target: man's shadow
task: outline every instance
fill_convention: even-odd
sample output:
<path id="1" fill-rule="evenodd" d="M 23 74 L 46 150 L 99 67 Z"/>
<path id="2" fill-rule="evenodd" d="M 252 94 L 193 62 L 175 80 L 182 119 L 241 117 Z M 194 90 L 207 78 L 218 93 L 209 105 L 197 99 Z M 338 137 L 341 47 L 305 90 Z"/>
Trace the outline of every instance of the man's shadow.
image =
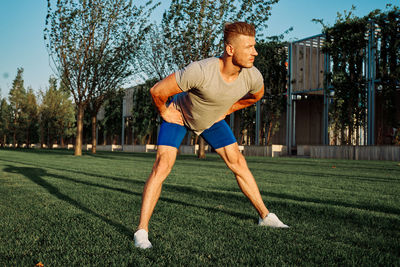
<path id="1" fill-rule="evenodd" d="M 90 186 L 98 187 L 119 192 L 121 193 L 140 196 L 143 195 L 126 189 L 113 187 L 106 185 L 84 181 L 65 176 L 49 173 L 45 169 L 34 167 L 16 167 L 8 164 L 5 171 L 13 173 L 17 173 L 23 175 L 38 185 L 46 189 L 51 194 L 55 196 L 59 199 L 68 203 L 87 213 L 97 217 L 116 228 L 119 232 L 128 236 L 129 237 L 133 237 L 132 231 L 122 225 L 94 212 L 77 201 L 62 193 L 54 186 L 41 177 L 49 176 L 54 178 Z M 196 203 L 183 201 L 163 196 L 161 196 L 160 200 L 170 203 L 187 207 L 198 208 L 217 213 L 224 213 L 242 219 L 253 219 L 253 216 L 251 216 L 246 213 L 230 210 L 225 210 Z M 192 196 L 200 196 L 205 197 L 208 193 L 204 191 L 187 186 L 172 185 L 166 184 L 164 186 L 166 191 L 176 192 L 182 194 L 189 194 Z M 231 201 L 234 199 L 243 201 L 243 196 L 239 196 L 230 194 L 225 194 L 212 192 L 213 197 L 219 197 L 221 202 L 227 201 Z M 141 182 L 112 177 L 95 175 L 95 176 L 124 182 L 128 181 L 140 184 L 144 184 Z M 73 171 L 71 172 L 82 173 L 86 175 L 93 176 L 93 174 Z M 56 170 L 63 170 L 65 169 L 52 168 Z M 14 163 L 18 163 L 20 162 L 9 161 Z"/>
<path id="2" fill-rule="evenodd" d="M 56 197 L 60 200 L 65 202 L 92 216 L 96 217 L 115 228 L 118 232 L 126 236 L 131 239 L 133 238 L 132 230 L 130 230 L 125 226 L 117 222 L 115 222 L 104 216 L 99 214 L 92 210 L 86 207 L 79 202 L 73 199 L 67 195 L 59 191 L 59 189 L 48 182 L 41 177 L 50 176 L 54 176 L 61 179 L 68 180 L 70 178 L 58 175 L 48 174 L 46 170 L 40 168 L 26 167 L 17 167 L 9 165 L 4 169 L 5 172 L 21 174 L 36 184 L 42 187 L 48 191 L 52 195 Z"/>

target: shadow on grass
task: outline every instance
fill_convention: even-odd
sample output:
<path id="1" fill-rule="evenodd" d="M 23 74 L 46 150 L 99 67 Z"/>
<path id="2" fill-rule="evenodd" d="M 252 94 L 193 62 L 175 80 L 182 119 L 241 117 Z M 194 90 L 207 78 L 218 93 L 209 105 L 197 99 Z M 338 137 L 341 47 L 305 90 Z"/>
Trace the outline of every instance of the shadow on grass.
<path id="1" fill-rule="evenodd" d="M 79 202 L 73 199 L 67 195 L 60 192 L 58 188 L 52 185 L 41 177 L 48 176 L 55 176 L 52 174 L 48 174 L 46 170 L 40 168 L 22 167 L 17 167 L 8 165 L 4 170 L 5 172 L 21 174 L 36 184 L 42 187 L 48 191 L 52 195 L 56 197 L 60 200 L 65 202 L 75 207 L 84 212 L 100 219 L 104 222 L 112 226 L 119 232 L 129 237 L 129 238 L 133 238 L 132 231 L 123 225 L 119 223 L 113 221 L 101 215 L 86 207 Z M 63 179 L 68 179 L 67 177 L 61 176 L 57 176 L 58 178 Z"/>
<path id="2" fill-rule="evenodd" d="M 143 152 L 122 152 L 116 151 L 112 152 L 108 151 L 99 151 L 98 150 L 96 154 L 92 154 L 90 151 L 82 150 L 82 156 L 88 156 L 98 158 L 112 159 L 117 158 L 127 158 L 132 159 L 132 157 L 149 158 L 155 158 L 156 154 L 151 152 L 147 153 Z M 46 154 L 51 155 L 57 155 L 74 156 L 74 150 L 69 150 L 65 148 L 50 149 L 20 148 L 0 148 L 0 150 L 26 153 L 42 155 Z"/>
<path id="3" fill-rule="evenodd" d="M 67 149 L 47 149 L 43 148 L 39 149 L 33 148 L 1 148 L 0 150 L 17 152 L 21 152 L 26 153 L 43 155 L 44 154 L 59 155 L 72 156 L 74 153 L 73 149 L 72 151 Z"/>
<path id="4" fill-rule="evenodd" d="M 296 175 L 309 176 L 323 178 L 331 178 L 329 179 L 336 178 L 341 179 L 362 181 L 377 182 L 382 182 L 391 183 L 400 181 L 400 178 L 394 178 L 374 176 L 369 176 L 363 175 L 361 178 L 361 174 L 356 175 L 352 175 L 335 173 L 328 168 L 326 172 L 304 171 L 300 171 L 300 169 L 291 169 L 287 170 L 279 169 L 274 169 L 266 167 L 249 167 L 252 172 L 258 171 L 289 175 Z M 186 167 L 190 168 L 195 169 L 202 167 L 210 169 L 221 169 L 221 165 L 208 165 L 202 166 L 201 162 L 198 163 L 184 162 L 181 163 L 177 162 L 177 165 L 182 164 Z M 282 164 L 274 163 L 278 166 L 282 167 Z"/>
<path id="5" fill-rule="evenodd" d="M 169 184 L 167 182 L 163 184 L 164 191 L 191 195 L 193 198 L 197 197 L 207 199 L 213 199 L 221 203 L 234 201 L 241 202 L 245 201 L 245 196 L 236 193 L 240 192 L 224 188 L 214 188 L 215 190 L 205 187 L 196 187 L 183 185 Z M 355 208 L 370 211 L 374 211 L 398 215 L 400 214 L 400 210 L 396 207 L 392 207 L 381 205 L 361 204 L 332 200 L 328 200 L 321 198 L 302 197 L 290 194 L 278 193 L 266 191 L 261 191 L 263 196 L 278 198 L 284 200 L 291 200 L 301 202 L 306 202 L 332 206 L 339 206 L 349 208 Z M 96 178 L 101 178 L 113 181 L 139 185 L 143 186 L 145 181 L 119 177 L 107 176 L 69 169 L 50 167 L 45 167 L 48 169 L 79 174 Z M 232 211 L 228 211 L 206 206 L 198 205 L 170 198 L 160 197 L 160 200 L 180 205 L 204 209 L 215 212 L 223 212 L 236 217 L 245 219 L 252 218 L 245 214 Z M 338 174 L 323 174 L 303 172 L 295 172 L 297 174 L 327 178 L 351 179 L 365 181 L 393 182 L 391 178 L 372 177 L 365 178 L 357 177 L 350 177 Z M 129 190 L 109 186 L 101 184 L 78 180 L 68 177 L 51 174 L 47 174 L 52 177 L 86 185 L 117 191 L 123 193 L 141 196 L 141 193 L 134 192 Z M 14 163 L 36 166 L 31 164 L 8 160 L 2 160 Z M 288 174 L 294 173 L 287 171 L 278 171 L 274 170 L 273 172 Z M 20 169 L 15 167 L 15 169 Z"/>
<path id="6" fill-rule="evenodd" d="M 281 166 L 283 165 L 305 167 L 313 167 L 317 166 L 330 168 L 333 165 L 338 165 L 342 169 L 347 169 L 349 170 L 356 169 L 382 171 L 396 171 L 400 172 L 400 167 L 398 167 L 396 162 L 386 161 L 351 160 L 331 159 L 318 159 L 310 158 L 308 159 L 292 157 L 291 158 L 287 157 L 273 158 L 265 157 L 245 156 L 249 163 L 264 164 L 272 166 L 276 165 Z M 131 159 L 147 161 L 149 159 L 155 159 L 156 153 L 152 152 L 147 153 L 143 152 L 97 151 L 97 153 L 93 154 L 89 151 L 82 150 L 82 155 L 90 157 L 108 159 L 120 159 L 133 160 Z M 17 151 L 34 154 L 47 154 L 73 156 L 74 151 L 63 148 L 59 149 L 51 149 L 5 148 L 1 148 L 1 150 L 12 151 Z M 223 162 L 216 153 L 209 153 L 205 159 L 198 159 L 196 155 L 178 155 L 177 162 L 194 161 L 198 164 L 209 162 Z"/>
<path id="7" fill-rule="evenodd" d="M 126 194 L 140 196 L 143 194 L 122 188 L 114 187 L 98 183 L 89 182 L 60 175 L 49 173 L 45 170 L 40 168 L 24 167 L 17 167 L 9 165 L 4 169 L 5 172 L 22 174 L 23 175 L 38 185 L 46 189 L 51 194 L 73 206 L 81 210 L 102 220 L 115 228 L 121 233 L 126 235 L 131 239 L 133 236 L 132 231 L 127 228 L 123 225 L 113 221 L 93 211 L 67 195 L 60 192 L 59 189 L 52 185 L 43 178 L 41 177 L 46 176 L 62 180 L 85 185 L 114 191 Z M 232 211 L 224 210 L 217 208 L 202 205 L 194 204 L 183 201 L 165 197 L 160 197 L 160 200 L 166 202 L 183 206 L 202 209 L 213 212 L 223 213 L 243 219 L 250 219 L 254 217 L 243 213 Z M 196 193 L 204 197 L 210 193 L 218 199 L 226 201 L 233 201 L 232 197 L 226 196 L 222 194 L 215 196 L 215 192 L 209 192 L 183 187 L 171 185 L 164 185 L 167 190 L 174 191 L 189 194 Z M 143 186 L 145 182 L 134 180 L 121 178 L 101 176 L 102 178 L 109 179 L 137 184 Z M 98 175 L 86 174 L 95 177 L 99 177 Z M 173 190 L 173 188 L 180 188 L 180 190 Z M 245 197 L 241 197 L 240 200 L 243 201 Z"/>

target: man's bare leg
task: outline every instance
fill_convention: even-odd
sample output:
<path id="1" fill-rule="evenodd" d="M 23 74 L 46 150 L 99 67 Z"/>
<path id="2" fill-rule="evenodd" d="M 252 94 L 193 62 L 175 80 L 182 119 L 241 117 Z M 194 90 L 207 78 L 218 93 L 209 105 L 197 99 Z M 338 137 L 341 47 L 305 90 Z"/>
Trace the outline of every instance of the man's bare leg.
<path id="1" fill-rule="evenodd" d="M 221 157 L 229 168 L 234 174 L 237 180 L 239 186 L 241 190 L 244 194 L 250 201 L 260 216 L 259 225 L 271 226 L 272 227 L 287 228 L 288 226 L 282 223 L 275 214 L 269 212 L 264 203 L 261 196 L 259 189 L 255 180 L 252 174 L 247 165 L 247 163 L 244 156 L 240 153 L 237 142 L 232 144 L 215 150 Z"/>
<path id="2" fill-rule="evenodd" d="M 229 145 L 215 150 L 221 157 L 225 162 L 228 167 L 234 174 L 240 188 L 246 197 L 249 199 L 261 218 L 263 218 L 267 216 L 269 212 L 264 203 L 261 196 L 259 189 L 253 176 L 247 165 L 246 161 L 244 157 L 240 152 L 237 143 Z"/>
<path id="3" fill-rule="evenodd" d="M 172 169 L 176 159 L 177 154 L 177 150 L 175 147 L 167 146 L 158 146 L 157 154 L 156 159 L 151 172 L 145 184 L 142 197 L 142 202 L 140 218 L 138 229 L 143 229 L 148 231 L 148 226 L 150 218 L 154 210 L 156 204 L 161 194 L 162 184 L 165 180 Z"/>
<path id="4" fill-rule="evenodd" d="M 151 173 L 146 182 L 143 190 L 141 211 L 139 224 L 137 228 L 138 230 L 135 234 L 135 245 L 142 248 L 150 248 L 151 244 L 148 240 L 147 234 L 149 222 L 157 202 L 161 194 L 162 184 L 165 180 L 172 169 L 176 159 L 177 153 L 177 148 L 169 146 L 164 146 L 160 145 L 158 147 L 156 159 Z"/>

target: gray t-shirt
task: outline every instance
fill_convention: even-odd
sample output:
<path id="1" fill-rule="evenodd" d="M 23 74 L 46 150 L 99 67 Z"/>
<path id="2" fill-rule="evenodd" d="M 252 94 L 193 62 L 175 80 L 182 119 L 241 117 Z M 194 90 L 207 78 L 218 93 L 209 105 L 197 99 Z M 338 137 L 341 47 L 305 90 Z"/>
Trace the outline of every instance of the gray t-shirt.
<path id="1" fill-rule="evenodd" d="M 214 124 L 216 120 L 226 113 L 230 107 L 248 93 L 254 94 L 262 88 L 263 84 L 263 77 L 257 68 L 243 68 L 234 82 L 227 83 L 222 77 L 220 71 L 219 58 L 213 57 L 192 63 L 183 69 L 176 72 L 176 80 L 178 85 L 183 92 L 175 96 L 173 102 L 182 113 L 185 125 L 199 135 Z"/>

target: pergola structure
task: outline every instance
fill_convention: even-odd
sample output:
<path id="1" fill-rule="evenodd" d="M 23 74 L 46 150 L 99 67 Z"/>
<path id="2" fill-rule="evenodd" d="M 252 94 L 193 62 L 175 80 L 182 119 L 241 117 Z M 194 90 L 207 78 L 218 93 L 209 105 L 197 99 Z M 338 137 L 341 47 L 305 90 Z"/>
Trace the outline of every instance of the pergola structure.
<path id="1" fill-rule="evenodd" d="M 323 144 L 328 144 L 328 120 L 329 96 L 327 90 L 323 90 L 325 86 L 329 89 L 329 85 L 324 86 L 324 75 L 329 72 L 330 63 L 328 55 L 322 52 L 322 47 L 324 43 L 325 39 L 324 35 L 320 34 L 290 43 L 288 44 L 288 75 L 287 98 L 286 127 L 286 145 L 288 150 L 288 154 L 291 154 L 292 147 L 296 145 L 296 140 L 295 136 L 296 127 L 295 123 L 296 119 L 296 100 L 301 99 L 301 95 L 313 94 L 314 95 L 324 95 L 323 123 L 323 136 L 321 142 Z"/>
<path id="2" fill-rule="evenodd" d="M 288 154 L 292 154 L 292 149 L 296 144 L 296 127 L 295 123 L 296 119 L 296 100 L 300 99 L 305 95 L 319 95 L 323 96 L 323 107 L 322 130 L 321 144 L 325 145 L 329 145 L 328 127 L 329 127 L 329 108 L 330 98 L 333 91 L 329 81 L 325 79 L 325 75 L 330 72 L 332 63 L 330 56 L 322 51 L 325 40 L 325 36 L 322 34 L 317 35 L 289 43 L 288 48 L 288 75 L 287 98 L 286 129 L 286 142 Z M 371 26 L 366 36 L 368 39 L 368 45 L 366 48 L 366 57 L 364 61 L 364 74 L 367 80 L 367 86 L 366 90 L 367 96 L 367 108 L 366 143 L 368 145 L 375 145 L 375 83 L 379 82 L 376 78 L 376 61 L 377 33 L 379 30 L 372 21 Z"/>

